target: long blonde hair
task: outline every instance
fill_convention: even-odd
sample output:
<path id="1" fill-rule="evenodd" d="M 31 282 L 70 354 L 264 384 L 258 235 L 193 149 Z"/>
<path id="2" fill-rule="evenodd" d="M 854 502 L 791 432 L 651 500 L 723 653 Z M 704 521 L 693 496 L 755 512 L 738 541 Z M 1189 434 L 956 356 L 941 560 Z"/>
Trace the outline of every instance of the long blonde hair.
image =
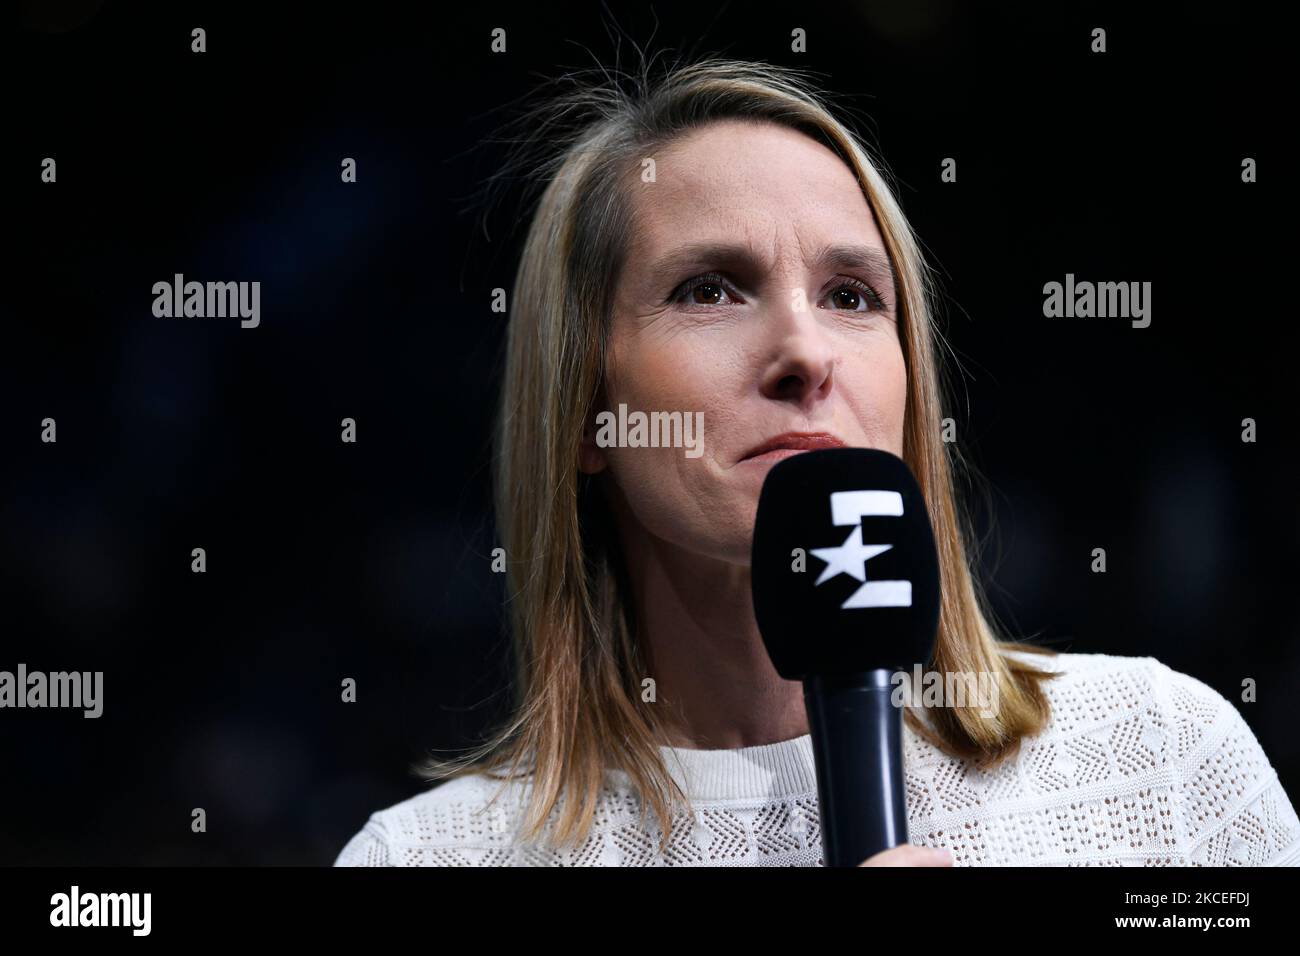
<path id="1" fill-rule="evenodd" d="M 456 759 L 427 761 L 420 771 L 429 780 L 482 772 L 531 777 L 522 838 L 578 842 L 589 831 L 607 767 L 627 772 L 668 838 L 674 801 L 690 801 L 670 776 L 659 753 L 664 728 L 653 706 L 641 703 L 640 676 L 649 672 L 636 633 L 612 520 L 593 481 L 577 469 L 580 438 L 603 381 L 612 296 L 633 227 L 628 175 L 679 135 L 714 119 L 739 118 L 785 124 L 830 147 L 856 174 L 876 218 L 897 275 L 900 329 L 908 382 L 903 456 L 923 491 L 937 542 L 943 587 L 938 635 L 930 668 L 936 671 L 988 674 L 998 683 L 997 715 L 982 717 L 977 706 L 932 708 L 931 728 L 906 710 L 908 725 L 946 752 L 992 765 L 1012 753 L 1022 738 L 1042 731 L 1051 711 L 1041 683 L 1052 675 L 999 653 L 999 647 L 1050 654 L 1034 645 L 998 640 L 965 545 L 971 534 L 954 495 L 953 471 L 965 465 L 954 445 L 941 441 L 944 376 L 936 351 L 932 280 L 913 233 L 880 170 L 852 131 L 834 115 L 802 72 L 765 64 L 714 58 L 671 68 L 652 80 L 653 60 L 633 76 L 566 77 L 576 86 L 526 117 L 531 133 L 500 175 L 525 177 L 544 185 L 525 240 L 513 288 L 496 436 L 495 501 L 497 529 L 507 556 L 508 601 L 518 680 L 510 719 L 485 742 Z"/>

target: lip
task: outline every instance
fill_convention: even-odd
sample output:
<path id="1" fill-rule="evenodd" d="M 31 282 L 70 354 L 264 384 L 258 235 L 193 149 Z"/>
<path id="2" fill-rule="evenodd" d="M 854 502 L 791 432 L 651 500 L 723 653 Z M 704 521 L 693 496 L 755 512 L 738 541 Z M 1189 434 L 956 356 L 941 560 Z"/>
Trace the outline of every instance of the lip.
<path id="1" fill-rule="evenodd" d="M 845 447 L 846 443 L 834 435 L 827 432 L 785 432 L 766 440 L 745 454 L 739 461 L 775 461 L 803 452 L 820 449 Z"/>

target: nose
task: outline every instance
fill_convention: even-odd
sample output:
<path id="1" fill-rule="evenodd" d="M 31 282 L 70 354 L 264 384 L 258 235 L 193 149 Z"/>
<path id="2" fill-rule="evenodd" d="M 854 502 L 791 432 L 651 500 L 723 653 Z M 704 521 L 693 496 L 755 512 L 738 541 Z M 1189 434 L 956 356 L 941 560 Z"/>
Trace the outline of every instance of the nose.
<path id="1" fill-rule="evenodd" d="M 791 303 L 772 310 L 763 324 L 768 332 L 760 389 L 765 398 L 791 403 L 805 409 L 828 397 L 832 389 L 836 357 L 823 326 L 818 322 L 816 308 L 805 304 L 799 307 Z"/>

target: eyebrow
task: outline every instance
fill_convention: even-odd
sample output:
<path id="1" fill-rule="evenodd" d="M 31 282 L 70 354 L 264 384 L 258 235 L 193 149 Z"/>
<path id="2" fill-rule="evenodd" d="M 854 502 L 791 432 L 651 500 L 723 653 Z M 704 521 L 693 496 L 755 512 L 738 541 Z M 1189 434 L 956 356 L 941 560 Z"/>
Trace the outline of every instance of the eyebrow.
<path id="1" fill-rule="evenodd" d="M 651 265 L 650 274 L 656 281 L 671 281 L 689 270 L 714 265 L 733 268 L 754 273 L 762 270 L 765 264 L 761 256 L 744 244 L 704 242 L 684 245 L 662 256 Z M 897 288 L 896 274 L 890 259 L 882 249 L 856 244 L 833 244 L 822 248 L 810 263 L 818 271 L 835 268 L 864 270 L 879 282 L 888 281 L 893 288 Z"/>

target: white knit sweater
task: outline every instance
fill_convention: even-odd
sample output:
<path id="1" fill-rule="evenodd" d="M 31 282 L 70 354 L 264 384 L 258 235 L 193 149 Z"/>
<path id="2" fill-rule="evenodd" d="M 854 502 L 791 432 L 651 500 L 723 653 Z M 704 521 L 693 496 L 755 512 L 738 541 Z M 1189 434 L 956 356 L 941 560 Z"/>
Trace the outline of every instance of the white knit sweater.
<path id="1" fill-rule="evenodd" d="M 1025 739 L 1018 755 L 987 774 L 938 750 L 904 724 L 905 790 L 911 843 L 950 849 L 958 866 L 1175 866 L 1300 865 L 1300 820 L 1253 733 L 1232 703 L 1205 684 L 1151 658 L 1062 653 L 1056 656 L 1023 655 L 1042 669 L 1063 670 L 1064 675 L 1046 683 L 1053 718 L 1040 736 Z M 337 856 L 336 866 L 553 865 L 669 866 L 822 866 L 816 781 L 811 736 L 786 741 L 726 751 L 661 747 L 670 771 L 691 797 L 695 816 L 678 815 L 665 853 L 658 850 L 659 830 L 652 813 L 641 826 L 639 801 L 625 774 L 610 770 L 592 831 L 580 846 L 559 850 L 514 839 L 526 783 L 512 783 L 491 808 L 485 806 L 502 781 L 480 775 L 450 780 L 373 815 Z"/>

